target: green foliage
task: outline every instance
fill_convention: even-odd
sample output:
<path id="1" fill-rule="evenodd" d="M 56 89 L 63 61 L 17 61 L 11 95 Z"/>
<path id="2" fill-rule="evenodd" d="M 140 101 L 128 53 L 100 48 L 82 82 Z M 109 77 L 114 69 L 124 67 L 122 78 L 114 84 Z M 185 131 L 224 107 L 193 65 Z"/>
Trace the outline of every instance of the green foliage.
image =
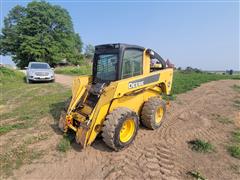
<path id="1" fill-rule="evenodd" d="M 15 129 L 23 129 L 27 127 L 28 126 L 24 123 L 15 123 L 17 124 L 5 125 L 0 126 L 0 135 L 1 135 Z"/>
<path id="2" fill-rule="evenodd" d="M 199 172 L 195 171 L 190 171 L 188 172 L 187 173 L 187 174 L 198 180 L 205 180 L 207 179 L 203 177 Z"/>
<path id="3" fill-rule="evenodd" d="M 24 77 L 24 74 L 16 70 L 8 69 L 10 68 L 0 67 L 0 82 L 3 83 L 8 82 L 13 80 L 16 81 L 23 81 Z"/>
<path id="4" fill-rule="evenodd" d="M 0 37 L 0 53 L 4 55 L 11 55 L 17 66 L 22 68 L 27 65 L 30 61 L 42 61 L 47 62 L 52 65 L 55 65 L 63 59 L 66 59 L 74 64 L 80 64 L 82 57 L 81 53 L 82 47 L 82 42 L 79 35 L 74 32 L 70 15 L 67 11 L 59 6 L 50 4 L 50 3 L 43 1 L 38 2 L 34 1 L 29 3 L 26 7 L 19 6 L 15 6 L 4 19 L 4 26 L 2 30 L 2 34 Z"/>
<path id="5" fill-rule="evenodd" d="M 76 75 L 90 75 L 92 72 L 92 66 L 88 65 L 83 66 L 85 65 L 81 66 L 78 67 L 76 66 L 58 67 L 55 69 L 55 73 L 61 74 Z"/>
<path id="6" fill-rule="evenodd" d="M 229 146 L 228 147 L 228 151 L 230 154 L 232 156 L 236 158 L 240 159 L 240 130 L 238 129 L 232 133 L 232 139 L 231 143 L 233 143 Z"/>
<path id="7" fill-rule="evenodd" d="M 228 151 L 230 154 L 232 156 L 236 158 L 240 159 L 240 145 L 238 144 L 234 144 L 236 145 L 233 145 L 229 147 L 228 146 Z"/>
<path id="8" fill-rule="evenodd" d="M 240 76 L 238 75 L 225 75 L 217 74 L 205 73 L 201 73 L 191 72 L 187 73 L 180 71 L 176 71 L 174 72 L 173 81 L 172 94 L 176 94 L 183 93 L 192 89 L 198 87 L 203 83 L 224 79 L 240 79 Z"/>
<path id="9" fill-rule="evenodd" d="M 195 140 L 193 140 L 188 142 L 191 147 L 192 150 L 199 152 L 208 153 L 206 152 L 211 152 L 215 149 L 214 148 L 210 143 L 203 140 L 197 139 Z"/>
<path id="10" fill-rule="evenodd" d="M 85 53 L 84 54 L 86 58 L 91 59 L 93 58 L 95 50 L 94 46 L 90 44 L 89 44 L 87 45 L 86 45 L 85 49 Z"/>
<path id="11" fill-rule="evenodd" d="M 232 137 L 233 137 L 233 141 L 237 143 L 240 143 L 240 130 L 236 130 L 238 131 L 233 132 Z"/>

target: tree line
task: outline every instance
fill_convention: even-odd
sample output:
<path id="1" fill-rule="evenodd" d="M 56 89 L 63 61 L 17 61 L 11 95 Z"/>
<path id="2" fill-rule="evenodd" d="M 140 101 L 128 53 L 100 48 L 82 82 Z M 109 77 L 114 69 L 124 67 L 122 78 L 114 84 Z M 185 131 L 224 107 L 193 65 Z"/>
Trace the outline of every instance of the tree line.
<path id="1" fill-rule="evenodd" d="M 94 47 L 91 45 L 86 45 L 85 52 L 83 55 L 83 43 L 79 34 L 74 31 L 72 20 L 67 10 L 57 5 L 53 5 L 44 1 L 37 2 L 36 0 L 32 2 L 28 3 L 26 7 L 20 6 L 18 5 L 11 9 L 8 14 L 4 19 L 4 25 L 2 29 L 2 33 L 0 35 L 0 54 L 11 56 L 16 65 L 21 68 L 27 66 L 29 62 L 33 61 L 48 62 L 53 67 L 65 59 L 70 63 L 76 65 L 80 65 L 84 63 L 86 58 L 92 58 L 94 51 Z"/>

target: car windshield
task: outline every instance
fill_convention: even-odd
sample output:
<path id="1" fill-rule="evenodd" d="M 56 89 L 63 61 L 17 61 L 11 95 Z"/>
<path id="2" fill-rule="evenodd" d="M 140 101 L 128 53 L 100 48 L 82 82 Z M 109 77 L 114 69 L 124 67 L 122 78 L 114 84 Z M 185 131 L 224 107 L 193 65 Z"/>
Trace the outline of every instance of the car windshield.
<path id="1" fill-rule="evenodd" d="M 96 56 L 97 64 L 97 69 L 96 78 L 97 80 L 106 81 L 112 81 L 116 80 L 117 76 L 117 65 L 118 55 L 116 54 L 100 54 Z"/>
<path id="2" fill-rule="evenodd" d="M 33 69 L 48 69 L 51 67 L 47 64 L 39 63 L 35 63 L 31 64 L 30 68 Z"/>

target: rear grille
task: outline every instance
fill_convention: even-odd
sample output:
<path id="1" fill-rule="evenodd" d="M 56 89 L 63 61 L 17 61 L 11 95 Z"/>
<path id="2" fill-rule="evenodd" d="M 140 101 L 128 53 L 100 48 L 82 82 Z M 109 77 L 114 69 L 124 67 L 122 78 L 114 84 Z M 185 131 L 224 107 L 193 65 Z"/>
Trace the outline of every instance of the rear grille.
<path id="1" fill-rule="evenodd" d="M 40 76 L 48 76 L 50 74 L 47 72 L 36 72 L 35 75 Z"/>

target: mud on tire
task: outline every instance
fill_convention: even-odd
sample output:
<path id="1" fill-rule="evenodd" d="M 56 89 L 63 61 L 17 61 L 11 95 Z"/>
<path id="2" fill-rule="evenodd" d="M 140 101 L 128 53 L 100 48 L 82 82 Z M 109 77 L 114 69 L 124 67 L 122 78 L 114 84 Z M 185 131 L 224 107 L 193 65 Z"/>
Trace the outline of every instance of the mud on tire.
<path id="1" fill-rule="evenodd" d="M 134 112 L 129 109 L 124 107 L 119 107 L 121 108 L 118 108 L 109 113 L 106 117 L 102 131 L 103 131 L 102 134 L 103 140 L 107 145 L 108 146 L 116 151 L 122 150 L 123 149 L 129 146 L 134 140 L 137 134 L 138 129 L 139 125 L 139 119 L 135 112 Z M 124 123 L 127 119 L 132 119 L 134 123 L 134 127 L 135 125 L 134 131 L 130 139 L 126 142 L 122 142 L 120 139 L 120 132 Z"/>
<path id="2" fill-rule="evenodd" d="M 166 104 L 164 100 L 163 100 L 159 97 L 152 97 L 148 99 L 149 100 L 145 102 L 143 108 L 142 107 L 141 118 L 141 123 L 146 127 L 150 129 L 156 129 L 160 127 L 163 120 L 164 120 L 165 116 L 166 108 Z M 162 118 L 159 123 L 156 120 L 156 116 L 155 115 L 158 108 L 162 108 L 163 110 L 163 114 Z"/>

